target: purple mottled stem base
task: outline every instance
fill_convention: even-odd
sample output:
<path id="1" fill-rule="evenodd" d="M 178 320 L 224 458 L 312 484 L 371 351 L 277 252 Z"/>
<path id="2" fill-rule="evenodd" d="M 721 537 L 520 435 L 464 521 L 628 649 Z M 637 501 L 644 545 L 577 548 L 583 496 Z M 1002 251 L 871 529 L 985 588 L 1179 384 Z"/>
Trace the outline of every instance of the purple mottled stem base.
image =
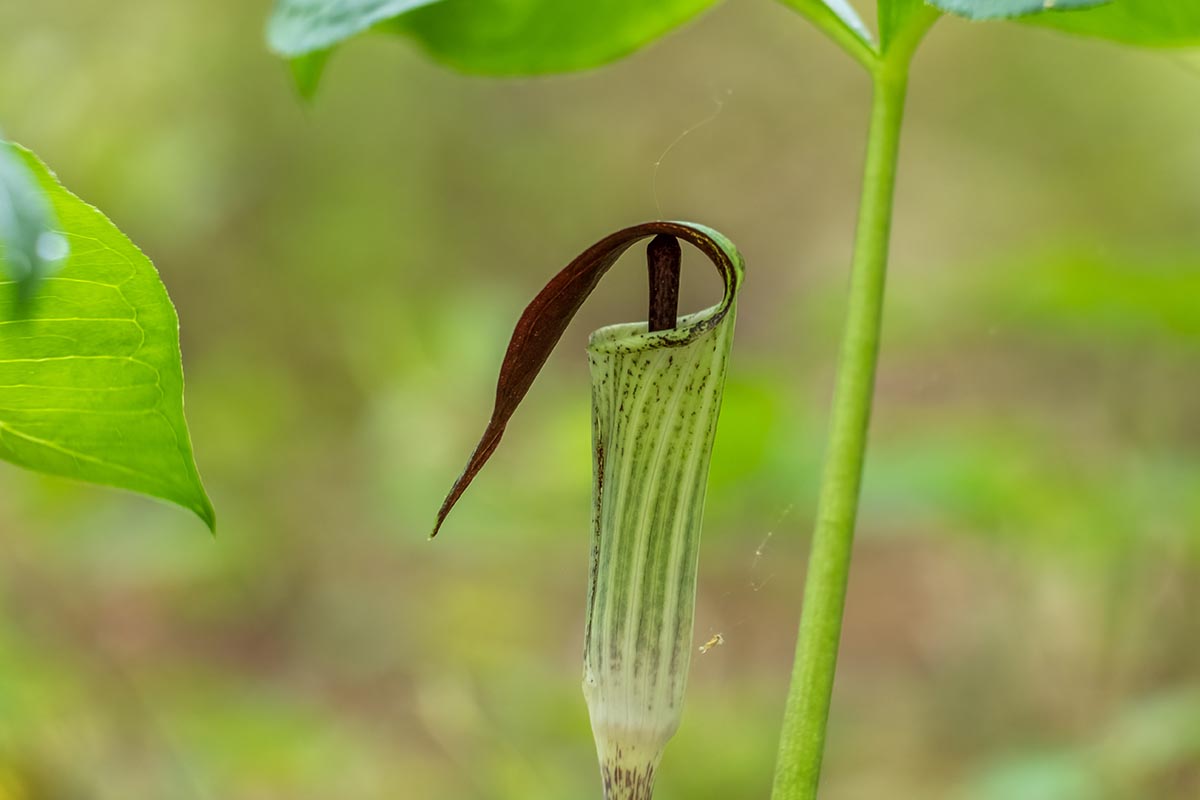
<path id="1" fill-rule="evenodd" d="M 645 765 L 638 767 L 632 767 L 626 764 L 607 762 L 601 766 L 605 800 L 652 800 L 655 771 L 655 765 Z"/>

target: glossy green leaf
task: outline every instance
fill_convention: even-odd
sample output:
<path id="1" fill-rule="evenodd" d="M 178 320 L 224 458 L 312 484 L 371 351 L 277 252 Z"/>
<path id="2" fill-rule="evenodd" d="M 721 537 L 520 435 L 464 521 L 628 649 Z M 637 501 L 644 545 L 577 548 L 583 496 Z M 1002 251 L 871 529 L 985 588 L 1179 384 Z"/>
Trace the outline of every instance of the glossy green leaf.
<path id="1" fill-rule="evenodd" d="M 326 49 L 379 23 L 438 0 L 278 0 L 267 27 L 267 40 L 273 50 L 282 55 L 294 57 Z"/>
<path id="2" fill-rule="evenodd" d="M 1010 18 L 1054 10 L 1067 10 L 1090 7 L 1102 4 L 1111 0 L 929 0 L 931 4 L 946 12 L 970 19 L 979 20 Z"/>
<path id="3" fill-rule="evenodd" d="M 555 0 L 411 0 L 387 3 L 376 0 L 280 0 L 268 29 L 268 40 L 275 51 L 293 58 L 326 49 L 370 27 L 414 38 L 434 59 L 465 72 L 496 75 L 520 75 L 574 71 L 598 66 L 627 55 L 715 4 L 718 0 L 595 0 L 586 3 Z M 296 65 L 296 77 L 302 93 L 312 95 L 322 64 L 309 62 Z"/>
<path id="4" fill-rule="evenodd" d="M 14 314 L 18 303 L 13 280 L 0 282 L 0 459 L 41 472 L 132 490 L 174 502 L 197 513 L 212 529 L 215 517 L 195 466 L 183 411 L 183 379 L 176 313 L 152 263 L 104 215 L 63 188 L 49 170 L 31 152 L 13 149 L 48 201 L 70 246 L 70 254 L 59 271 L 45 278 L 41 288 L 18 319 Z"/>
<path id="5" fill-rule="evenodd" d="M 1028 22 L 1062 31 L 1143 46 L 1170 47 L 1200 46 L 1200 0 L 1115 0 L 1111 3 L 1084 11 L 1044 13 L 1028 18 Z"/>
<path id="6" fill-rule="evenodd" d="M 4 269 L 0 274 L 16 282 L 18 298 L 23 303 L 28 301 L 38 283 L 60 266 L 68 251 L 67 241 L 57 231 L 57 224 L 48 201 L 37 184 L 35 177 L 18 154 L 0 138 L 0 262 Z"/>
<path id="7" fill-rule="evenodd" d="M 446 0 L 436 5 L 419 9 L 396 20 L 387 28 L 413 36 L 436 60 L 465 72 L 498 75 L 539 74 L 572 71 L 599 66 L 629 54 L 714 5 L 717 0 L 593 0 L 589 2 L 565 2 L 561 0 Z"/>
<path id="8" fill-rule="evenodd" d="M 975 20 L 1021 17 L 1021 21 L 1062 31 L 1144 46 L 1176 47 L 1200 45 L 1200 3 L 1195 0 L 929 0 L 944 11 Z"/>

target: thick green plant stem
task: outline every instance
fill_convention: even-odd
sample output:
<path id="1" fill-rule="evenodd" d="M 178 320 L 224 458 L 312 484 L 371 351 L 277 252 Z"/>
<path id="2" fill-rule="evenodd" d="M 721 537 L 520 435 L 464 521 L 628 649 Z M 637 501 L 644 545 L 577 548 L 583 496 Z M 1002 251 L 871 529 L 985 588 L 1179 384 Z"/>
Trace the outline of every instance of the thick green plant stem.
<path id="1" fill-rule="evenodd" d="M 898 149 L 907 78 L 907 59 L 895 67 L 882 60 L 874 75 L 874 91 L 862 193 L 849 292 L 849 302 L 839 360 L 828 447 L 825 458 L 794 665 L 781 736 L 772 800 L 813 800 L 817 794 L 838 651 L 879 348 L 887 260 Z"/>

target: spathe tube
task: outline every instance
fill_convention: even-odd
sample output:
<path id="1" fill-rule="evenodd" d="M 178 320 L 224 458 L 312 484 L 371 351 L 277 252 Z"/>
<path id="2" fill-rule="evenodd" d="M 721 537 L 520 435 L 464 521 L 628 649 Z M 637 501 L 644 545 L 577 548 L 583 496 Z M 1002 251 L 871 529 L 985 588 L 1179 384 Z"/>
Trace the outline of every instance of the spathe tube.
<path id="1" fill-rule="evenodd" d="M 517 324 L 501 368 L 493 413 L 481 440 L 441 508 L 434 533 L 498 445 L 510 418 L 579 307 L 619 256 L 640 239 L 656 237 L 649 250 L 652 324 L 641 322 L 602 327 L 590 336 L 588 350 L 592 386 L 594 467 L 591 568 L 588 593 L 583 685 L 596 741 L 607 800 L 649 800 L 664 745 L 678 728 L 692 645 L 698 549 L 708 470 L 736 318 L 736 299 L 745 273 L 742 259 L 730 241 L 714 230 L 694 223 L 650 222 L 616 232 L 592 246 L 556 275 L 527 307 Z M 714 263 L 725 287 L 721 301 L 708 309 L 676 319 L 674 313 L 679 249 L 662 243 L 672 237 L 690 243 Z"/>

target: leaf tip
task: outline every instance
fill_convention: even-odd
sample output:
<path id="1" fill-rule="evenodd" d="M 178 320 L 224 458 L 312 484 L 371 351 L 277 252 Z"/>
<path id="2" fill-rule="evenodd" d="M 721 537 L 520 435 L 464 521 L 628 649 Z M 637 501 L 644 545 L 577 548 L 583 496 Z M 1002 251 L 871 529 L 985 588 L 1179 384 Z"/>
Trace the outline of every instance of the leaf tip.
<path id="1" fill-rule="evenodd" d="M 216 516 L 214 506 L 201 486 L 197 498 L 186 506 L 190 510 L 203 522 L 212 536 L 215 537 L 217 532 Z"/>
<path id="2" fill-rule="evenodd" d="M 437 536 L 450 512 L 481 465 L 472 470 L 475 458 L 473 455 L 472 461 L 456 481 L 440 507 L 432 530 L 428 537 L 431 541 Z"/>
<path id="3" fill-rule="evenodd" d="M 294 87 L 301 99 L 307 103 L 311 103 L 315 97 L 328 60 L 333 51 L 333 47 L 329 47 L 289 58 L 288 63 Z"/>

